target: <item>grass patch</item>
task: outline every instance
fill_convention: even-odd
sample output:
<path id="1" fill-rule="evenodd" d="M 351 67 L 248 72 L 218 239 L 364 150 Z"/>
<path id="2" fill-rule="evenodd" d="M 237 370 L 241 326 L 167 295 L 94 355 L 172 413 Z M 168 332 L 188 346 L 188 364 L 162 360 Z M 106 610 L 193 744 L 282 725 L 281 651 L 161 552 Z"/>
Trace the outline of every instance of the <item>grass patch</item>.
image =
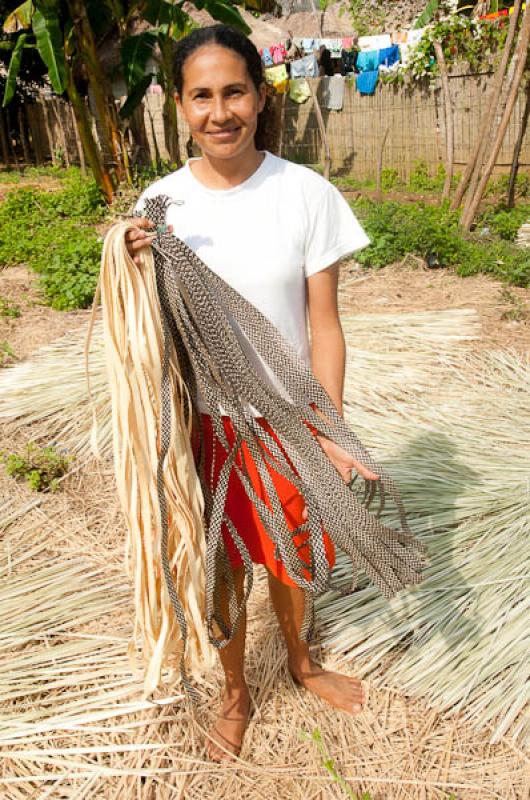
<path id="1" fill-rule="evenodd" d="M 520 206 L 512 212 L 504 211 L 489 212 L 478 222 L 476 233 L 466 234 L 459 226 L 459 212 L 450 211 L 448 204 L 437 206 L 420 203 L 374 202 L 364 199 L 358 199 L 352 205 L 373 243 L 357 256 L 359 262 L 368 267 L 378 268 L 399 261 L 408 254 L 414 254 L 429 261 L 455 268 L 457 274 L 464 276 L 480 272 L 489 273 L 507 283 L 525 287 L 530 284 L 530 250 L 517 247 L 512 241 L 521 221 L 530 217 L 530 206 Z"/>
<path id="2" fill-rule="evenodd" d="M 56 491 L 58 487 L 58 481 L 67 472 L 72 459 L 57 451 L 54 446 L 39 447 L 35 443 L 29 442 L 23 451 L 14 453 L 1 452 L 0 457 L 5 466 L 7 475 L 16 479 L 25 481 L 31 490 L 40 491 Z"/>
<path id="3" fill-rule="evenodd" d="M 21 316 L 21 312 L 20 307 L 15 304 L 11 303 L 8 299 L 0 295 L 0 317 L 18 318 Z"/>
<path id="4" fill-rule="evenodd" d="M 51 192 L 30 187 L 20 187 L 9 192 L 0 206 L 0 265 L 26 264 L 40 276 L 40 285 L 50 305 L 56 309 L 63 310 L 86 307 L 91 302 L 97 281 L 101 251 L 101 242 L 93 226 L 105 216 L 105 207 L 100 193 L 93 179 L 83 177 L 77 169 L 56 170 L 62 179 L 62 188 Z"/>

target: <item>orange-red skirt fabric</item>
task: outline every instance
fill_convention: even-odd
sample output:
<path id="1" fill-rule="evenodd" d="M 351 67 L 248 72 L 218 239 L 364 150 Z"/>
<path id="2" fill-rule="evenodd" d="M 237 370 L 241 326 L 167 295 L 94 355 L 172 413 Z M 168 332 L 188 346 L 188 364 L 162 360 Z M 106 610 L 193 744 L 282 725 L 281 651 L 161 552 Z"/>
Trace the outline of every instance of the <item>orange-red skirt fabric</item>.
<path id="1" fill-rule="evenodd" d="M 261 522 L 257 510 L 247 494 L 234 466 L 229 478 L 225 510 L 246 545 L 253 563 L 265 565 L 270 572 L 283 583 L 292 586 L 296 585 L 288 575 L 282 561 L 275 558 L 275 546 Z M 280 500 L 288 527 L 291 532 L 303 523 L 304 499 L 295 486 L 270 465 L 275 459 L 263 441 L 257 440 L 267 455 L 266 465 Z M 212 490 L 216 487 L 221 469 L 228 454 L 214 432 L 210 415 L 202 413 L 205 475 L 210 475 L 213 456 L 215 452 L 214 484 Z M 241 467 L 244 461 L 253 487 L 257 495 L 271 508 L 264 485 L 245 441 L 236 453 L 236 463 Z M 234 570 L 244 564 L 232 538 L 227 525 L 223 522 L 222 533 L 229 558 Z M 299 556 L 305 565 L 310 565 L 310 554 L 309 545 L 304 545 L 310 536 L 306 531 L 293 537 Z M 258 423 L 275 440 L 293 469 L 297 473 L 284 450 L 279 439 L 265 418 L 259 416 Z M 335 549 L 329 537 L 324 531 L 324 541 L 327 558 L 331 568 L 335 561 Z M 223 416 L 222 421 L 230 446 L 235 440 L 235 435 L 229 416 Z M 195 458 L 198 452 L 198 438 L 195 434 L 192 444 Z M 310 579 L 310 572 L 304 568 L 305 578 Z M 306 423 L 314 435 L 316 431 L 310 424 Z"/>

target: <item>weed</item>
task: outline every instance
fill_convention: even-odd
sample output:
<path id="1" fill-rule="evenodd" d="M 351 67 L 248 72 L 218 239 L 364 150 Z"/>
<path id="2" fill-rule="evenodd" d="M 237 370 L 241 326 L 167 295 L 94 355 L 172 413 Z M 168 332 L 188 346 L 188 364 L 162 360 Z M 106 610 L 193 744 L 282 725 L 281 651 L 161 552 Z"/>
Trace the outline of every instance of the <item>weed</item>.
<path id="1" fill-rule="evenodd" d="M 530 319 L 530 309 L 524 301 L 506 287 L 503 287 L 500 291 L 499 298 L 502 303 L 508 304 L 511 306 L 501 314 L 501 319 L 505 320 L 522 321 Z"/>
<path id="2" fill-rule="evenodd" d="M 21 317 L 21 311 L 19 306 L 12 304 L 9 300 L 5 298 L 0 295 L 0 316 L 4 317 L 17 318 Z"/>
<path id="3" fill-rule="evenodd" d="M 334 761 L 330 756 L 324 744 L 320 730 L 316 727 L 311 734 L 304 730 L 301 731 L 299 735 L 302 741 L 310 741 L 315 744 L 322 759 L 322 764 L 328 772 L 333 782 L 339 785 L 345 795 L 353 800 L 371 800 L 370 796 L 367 792 L 360 796 L 354 792 L 338 771 Z"/>
<path id="4" fill-rule="evenodd" d="M 459 226 L 459 212 L 451 211 L 448 205 L 432 206 L 421 203 L 408 203 L 386 202 L 378 204 L 365 199 L 354 200 L 353 206 L 373 243 L 358 254 L 357 260 L 365 266 L 378 268 L 401 260 L 409 253 L 430 261 L 435 261 L 441 266 L 453 266 L 459 275 L 464 276 L 480 272 L 490 273 L 508 283 L 519 286 L 528 286 L 530 282 L 530 250 L 521 248 L 500 237 L 490 236 L 486 239 L 477 234 L 465 234 Z"/>
<path id="5" fill-rule="evenodd" d="M 41 448 L 31 441 L 21 453 L 9 453 L 1 452 L 0 457 L 5 466 L 6 472 L 9 476 L 19 480 L 25 480 L 28 486 L 35 491 L 57 491 L 59 478 L 66 474 L 72 459 L 64 454 L 59 453 L 53 445 Z"/>
<path id="6" fill-rule="evenodd" d="M 8 365 L 17 360 L 17 358 L 12 348 L 6 340 L 0 342 L 0 367 L 4 367 Z"/>
<path id="7" fill-rule="evenodd" d="M 0 263 L 9 265 L 24 263 L 41 275 L 41 285 L 48 301 L 53 307 L 63 310 L 87 306 L 91 302 L 97 281 L 101 249 L 101 243 L 93 224 L 102 219 L 105 211 L 101 195 L 93 179 L 83 177 L 78 170 L 71 169 L 63 172 L 64 176 L 63 186 L 60 191 L 49 192 L 29 187 L 21 187 L 9 192 L 0 207 Z"/>

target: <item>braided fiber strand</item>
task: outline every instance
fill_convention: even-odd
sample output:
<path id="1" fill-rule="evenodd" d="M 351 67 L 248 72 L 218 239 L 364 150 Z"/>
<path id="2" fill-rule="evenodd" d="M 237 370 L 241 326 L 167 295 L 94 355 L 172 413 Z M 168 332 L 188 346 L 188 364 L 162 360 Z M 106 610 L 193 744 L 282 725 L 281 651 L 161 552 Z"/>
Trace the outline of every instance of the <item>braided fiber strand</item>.
<path id="1" fill-rule="evenodd" d="M 127 521 L 127 562 L 133 579 L 135 598 L 135 631 L 142 639 L 145 668 L 144 695 L 150 695 L 161 682 L 161 670 L 166 665 L 179 667 L 188 685 L 187 670 L 196 675 L 211 666 L 213 653 L 205 626 L 205 540 L 202 520 L 204 505 L 201 487 L 194 467 L 190 444 L 191 409 L 188 389 L 181 375 L 181 366 L 175 348 L 164 347 L 164 341 L 171 341 L 169 333 L 164 334 L 158 301 L 151 253 L 142 256 L 141 267 L 131 261 L 125 245 L 125 235 L 132 225 L 121 222 L 111 228 L 104 242 L 100 283 L 103 313 L 105 350 L 112 404 L 114 462 L 120 503 Z"/>
<path id="2" fill-rule="evenodd" d="M 323 532 L 389 597 L 407 585 L 420 582 L 424 563 L 423 547 L 411 534 L 397 487 L 339 415 L 329 397 L 306 364 L 263 314 L 205 265 L 185 243 L 161 228 L 152 245 L 154 277 L 149 279 L 150 305 L 160 302 L 163 337 L 150 351 L 161 381 L 164 360 L 180 365 L 180 382 L 174 378 L 174 390 L 163 395 L 171 409 L 156 407 L 161 416 L 161 440 L 171 442 L 183 432 L 174 430 L 181 424 L 187 436 L 195 425 L 202 440 L 202 423 L 195 390 L 199 391 L 211 417 L 213 429 L 227 455 L 215 487 L 212 471 L 207 475 L 201 447 L 196 469 L 201 484 L 206 535 L 205 570 L 205 615 L 209 639 L 217 648 L 225 646 L 234 636 L 252 585 L 252 563 L 244 543 L 245 531 L 238 531 L 226 512 L 225 503 L 230 471 L 235 470 L 291 579 L 305 591 L 306 609 L 300 636 L 309 639 L 313 629 L 313 598 L 330 587 L 330 573 Z M 309 518 L 296 532 L 306 531 L 311 562 L 302 562 L 273 483 L 268 466 L 288 479 L 303 495 Z M 318 443 L 306 422 L 345 449 L 381 477 L 378 481 L 364 480 L 364 493 L 355 490 L 354 481 L 346 485 Z M 226 523 L 245 566 L 246 587 L 243 599 L 238 602 L 229 575 L 228 557 L 221 530 Z M 235 459 L 244 440 L 266 490 L 266 502 L 256 495 L 244 459 Z M 164 226 L 169 199 L 160 196 L 147 200 L 142 214 L 159 226 Z M 185 603 L 176 603 L 170 584 L 167 589 L 184 638 L 193 628 Z M 385 498 L 391 498 L 399 513 L 400 529 L 390 528 L 379 519 Z M 229 592 L 229 621 L 219 617 L 217 588 L 223 579 Z M 284 389 L 278 392 L 257 370 L 252 354 L 256 352 Z M 161 529 L 166 527 L 166 507 L 171 512 L 171 497 L 163 480 L 159 484 Z M 279 440 L 282 447 L 263 429 L 249 405 L 265 418 Z M 229 415 L 236 439 L 230 445 L 221 415 Z M 115 226 L 122 245 L 116 255 L 122 260 L 126 225 Z M 380 501 L 377 515 L 368 510 L 377 493 Z M 134 316 L 137 310 L 123 303 L 122 312 Z M 156 468 L 153 464 L 149 486 L 154 492 Z M 188 453 L 190 476 L 194 466 Z M 166 579 L 172 582 L 170 570 L 165 571 Z M 184 385 L 189 391 L 183 404 Z M 162 562 L 169 554 L 161 550 Z"/>

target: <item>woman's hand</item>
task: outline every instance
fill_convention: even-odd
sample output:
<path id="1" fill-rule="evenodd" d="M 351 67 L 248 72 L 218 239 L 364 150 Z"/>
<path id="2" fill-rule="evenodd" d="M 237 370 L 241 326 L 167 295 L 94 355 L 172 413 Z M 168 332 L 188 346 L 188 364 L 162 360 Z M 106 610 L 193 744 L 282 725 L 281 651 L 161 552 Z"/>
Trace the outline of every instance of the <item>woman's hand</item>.
<path id="1" fill-rule="evenodd" d="M 354 468 L 362 477 L 371 480 L 379 480 L 381 477 L 373 472 L 352 456 L 340 446 L 322 434 L 316 434 L 316 438 L 325 453 L 346 484 L 352 480 L 351 472 Z M 307 507 L 304 507 L 302 514 L 303 521 L 306 521 L 308 517 Z"/>
<path id="2" fill-rule="evenodd" d="M 379 480 L 380 476 L 373 472 L 356 459 L 339 445 L 321 434 L 317 434 L 316 438 L 322 448 L 345 482 L 349 483 L 351 479 L 351 472 L 353 468 L 364 478 L 371 480 Z"/>
<path id="3" fill-rule="evenodd" d="M 128 231 L 125 237 L 126 245 L 129 254 L 136 264 L 140 265 L 140 250 L 151 245 L 155 237 L 154 229 L 155 229 L 154 223 L 147 219 L 142 217 L 134 218 L 132 222 L 136 229 Z M 168 226 L 168 232 L 172 232 L 172 226 Z"/>

